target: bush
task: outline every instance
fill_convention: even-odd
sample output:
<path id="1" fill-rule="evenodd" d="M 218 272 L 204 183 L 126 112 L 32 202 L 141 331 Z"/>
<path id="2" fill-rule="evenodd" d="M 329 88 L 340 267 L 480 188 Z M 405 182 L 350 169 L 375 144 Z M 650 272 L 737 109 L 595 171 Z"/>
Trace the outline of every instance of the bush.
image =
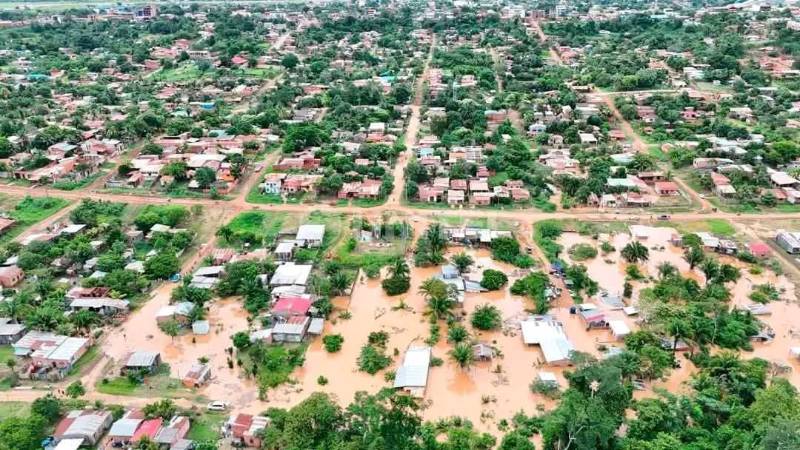
<path id="1" fill-rule="evenodd" d="M 327 385 L 328 383 L 328 379 L 324 376 L 320 375 L 317 379 L 317 383 L 322 386 Z"/>
<path id="2" fill-rule="evenodd" d="M 502 320 L 499 309 L 491 305 L 485 304 L 476 308 L 471 317 L 471 323 L 474 328 L 481 330 L 492 330 L 500 327 Z"/>
<path id="3" fill-rule="evenodd" d="M 398 295 L 407 292 L 410 288 L 410 279 L 407 277 L 391 277 L 383 280 L 381 284 L 383 288 L 387 295 L 392 296 Z"/>
<path id="4" fill-rule="evenodd" d="M 594 258 L 596 257 L 598 253 L 596 248 L 590 244 L 581 243 L 572 246 L 568 251 L 569 254 L 574 261 L 582 261 Z"/>
<path id="5" fill-rule="evenodd" d="M 520 247 L 518 242 L 512 237 L 498 237 L 492 241 L 491 245 L 492 253 L 492 257 L 497 260 L 513 264 L 520 253 Z"/>
<path id="6" fill-rule="evenodd" d="M 486 269 L 483 273 L 482 279 L 480 283 L 482 287 L 483 287 L 489 290 L 497 290 L 501 288 L 508 282 L 508 278 L 503 272 L 496 270 L 490 269 Z"/>
<path id="7" fill-rule="evenodd" d="M 607 241 L 603 241 L 605 242 L 602 242 L 600 248 L 603 253 L 606 254 L 610 253 L 615 251 L 615 247 Z"/>
<path id="8" fill-rule="evenodd" d="M 530 388 L 531 392 L 543 395 L 547 398 L 552 399 L 556 399 L 560 397 L 561 393 L 558 385 L 553 383 L 541 381 L 542 380 L 536 380 L 531 383 Z"/>
<path id="9" fill-rule="evenodd" d="M 325 335 L 322 340 L 326 351 L 330 353 L 334 353 L 340 351 L 343 343 L 345 339 L 339 334 Z"/>
<path id="10" fill-rule="evenodd" d="M 386 355 L 382 350 L 371 344 L 365 344 L 362 348 L 359 356 L 357 362 L 359 370 L 367 373 L 373 375 L 379 371 L 387 367 L 391 364 L 391 358 Z"/>

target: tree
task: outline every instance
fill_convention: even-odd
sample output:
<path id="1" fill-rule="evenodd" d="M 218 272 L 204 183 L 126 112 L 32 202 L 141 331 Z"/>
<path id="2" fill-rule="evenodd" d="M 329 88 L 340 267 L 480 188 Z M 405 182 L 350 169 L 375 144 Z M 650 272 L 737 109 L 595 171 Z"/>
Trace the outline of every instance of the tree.
<path id="1" fill-rule="evenodd" d="M 93 311 L 89 310 L 81 310 L 74 313 L 71 317 L 72 322 L 78 330 L 84 330 L 88 333 L 90 331 L 91 327 L 99 323 L 99 318 L 98 314 Z"/>
<path id="2" fill-rule="evenodd" d="M 178 411 L 176 405 L 171 399 L 163 399 L 146 405 L 142 410 L 148 419 L 158 418 L 159 417 L 165 420 L 170 420 Z"/>
<path id="3" fill-rule="evenodd" d="M 698 246 L 689 246 L 691 247 L 684 252 L 684 258 L 689 265 L 691 270 L 692 270 L 703 262 L 705 258 L 705 255 L 702 249 Z"/>
<path id="4" fill-rule="evenodd" d="M 382 286 L 385 292 L 390 296 L 397 295 L 407 292 L 410 288 L 410 271 L 407 263 L 402 258 L 398 258 L 389 268 L 389 277 L 382 281 Z"/>
<path id="5" fill-rule="evenodd" d="M 497 290 L 501 288 L 508 282 L 508 278 L 503 272 L 496 270 L 488 269 L 484 270 L 482 278 L 480 282 L 481 286 L 489 290 Z"/>
<path id="6" fill-rule="evenodd" d="M 48 422 L 52 424 L 59 420 L 61 416 L 61 402 L 52 394 L 48 394 L 43 397 L 38 398 L 34 400 L 31 406 L 31 412 L 45 418 Z"/>
<path id="7" fill-rule="evenodd" d="M 176 255 L 170 249 L 159 253 L 147 259 L 144 263 L 145 274 L 152 280 L 166 279 L 176 273 L 180 270 L 180 263 Z"/>
<path id="8" fill-rule="evenodd" d="M 470 266 L 474 264 L 473 258 L 464 252 L 462 252 L 455 255 L 451 258 L 451 262 L 457 269 L 460 275 L 468 271 Z"/>
<path id="9" fill-rule="evenodd" d="M 290 70 L 295 68 L 299 63 L 299 58 L 293 53 L 287 53 L 282 57 L 281 61 L 281 65 Z"/>
<path id="10" fill-rule="evenodd" d="M 86 391 L 80 380 L 79 380 L 70 384 L 66 389 L 66 395 L 72 398 L 77 398 L 85 395 Z"/>
<path id="11" fill-rule="evenodd" d="M 520 252 L 520 247 L 518 242 L 512 237 L 501 236 L 492 240 L 491 244 L 492 254 L 492 258 L 509 263 L 514 263 Z"/>
<path id="12" fill-rule="evenodd" d="M 382 350 L 371 344 L 365 344 L 361 350 L 357 362 L 360 371 L 373 375 L 379 371 L 387 367 L 391 364 L 391 358 L 385 355 Z"/>
<path id="13" fill-rule="evenodd" d="M 665 261 L 660 263 L 657 268 L 658 269 L 659 277 L 662 279 L 672 276 L 676 275 L 678 273 L 677 269 L 674 265 L 670 263 Z"/>
<path id="14" fill-rule="evenodd" d="M 235 348 L 240 351 L 245 349 L 249 347 L 251 343 L 249 336 L 246 332 L 236 332 L 232 337 L 232 341 Z"/>
<path id="15" fill-rule="evenodd" d="M 215 236 L 221 237 L 226 242 L 230 243 L 231 241 L 232 236 L 234 235 L 234 231 L 227 225 L 223 225 L 223 226 L 219 228 L 215 234 L 217 235 Z"/>
<path id="16" fill-rule="evenodd" d="M 429 278 L 421 284 L 419 291 L 426 299 L 428 306 L 428 313 L 432 315 L 435 320 L 439 320 L 448 315 L 455 303 L 455 294 L 449 285 L 441 280 L 434 278 Z"/>
<path id="17" fill-rule="evenodd" d="M 166 321 L 159 325 L 159 328 L 166 334 L 171 337 L 173 341 L 176 336 L 180 333 L 180 325 L 175 319 L 171 319 Z"/>
<path id="18" fill-rule="evenodd" d="M 627 261 L 631 263 L 636 263 L 640 261 L 647 261 L 649 257 L 649 250 L 643 245 L 639 241 L 634 241 L 627 244 L 621 251 L 621 256 Z"/>
<path id="19" fill-rule="evenodd" d="M 201 189 L 206 189 L 210 187 L 216 180 L 216 173 L 211 169 L 207 167 L 201 167 L 196 170 L 194 176 L 195 181 L 196 181 Z"/>
<path id="20" fill-rule="evenodd" d="M 322 340 L 325 348 L 327 352 L 332 353 L 338 352 L 341 348 L 344 341 L 344 338 L 339 334 L 333 334 L 324 336 Z"/>
<path id="21" fill-rule="evenodd" d="M 467 343 L 459 343 L 451 350 L 450 355 L 453 360 L 463 369 L 465 369 L 472 365 L 474 361 L 474 354 L 471 346 Z"/>
<path id="22" fill-rule="evenodd" d="M 502 320 L 501 314 L 498 308 L 492 305 L 485 304 L 477 307 L 472 313 L 471 322 L 472 326 L 480 330 L 490 330 L 499 328 L 501 324 Z"/>

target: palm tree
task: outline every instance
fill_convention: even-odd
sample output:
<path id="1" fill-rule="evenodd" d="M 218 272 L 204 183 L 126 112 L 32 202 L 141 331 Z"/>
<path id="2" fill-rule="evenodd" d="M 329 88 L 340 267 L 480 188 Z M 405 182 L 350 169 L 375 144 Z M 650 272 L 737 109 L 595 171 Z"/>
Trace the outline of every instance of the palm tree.
<path id="1" fill-rule="evenodd" d="M 704 260 L 701 266 L 701 269 L 706 279 L 706 286 L 715 278 L 719 275 L 720 271 L 720 266 L 715 259 L 711 258 Z"/>
<path id="2" fill-rule="evenodd" d="M 649 250 L 643 245 L 639 241 L 634 241 L 627 244 L 621 251 L 621 256 L 627 261 L 631 263 L 636 263 L 640 261 L 647 261 L 649 258 Z"/>
<path id="3" fill-rule="evenodd" d="M 342 295 L 347 289 L 350 285 L 350 280 L 346 273 L 342 272 L 337 272 L 329 278 L 331 287 L 332 293 L 336 295 Z"/>
<path id="4" fill-rule="evenodd" d="M 388 268 L 389 277 L 394 278 L 405 278 L 409 276 L 410 272 L 409 266 L 403 258 L 397 258 L 392 265 Z"/>
<path id="5" fill-rule="evenodd" d="M 676 267 L 672 264 L 668 262 L 663 262 L 658 265 L 658 272 L 661 279 L 664 279 L 676 275 L 678 271 Z"/>
<path id="6" fill-rule="evenodd" d="M 696 246 L 692 246 L 691 248 L 684 253 L 684 258 L 690 266 L 690 270 L 694 270 L 695 267 L 701 264 L 704 260 L 705 256 L 701 248 Z"/>
<path id="7" fill-rule="evenodd" d="M 450 353 L 451 358 L 463 369 L 465 369 L 472 365 L 474 361 L 474 354 L 471 345 L 464 343 L 460 343 L 453 348 Z"/>
<path id="8" fill-rule="evenodd" d="M 447 242 L 441 224 L 437 223 L 432 223 L 425 232 L 425 237 L 428 242 L 430 251 L 432 255 L 440 257 L 446 248 Z"/>
<path id="9" fill-rule="evenodd" d="M 450 310 L 453 306 L 455 302 L 455 297 L 452 290 L 447 284 L 440 280 L 435 278 L 429 278 L 423 282 L 418 291 L 423 294 L 427 301 L 428 307 L 428 313 L 432 315 L 437 321 L 449 314 Z"/>
<path id="10" fill-rule="evenodd" d="M 473 258 L 464 252 L 462 252 L 455 255 L 451 258 L 451 262 L 458 270 L 459 274 L 462 274 L 468 271 L 470 266 L 474 263 Z"/>
<path id="11" fill-rule="evenodd" d="M 734 282 L 738 280 L 741 276 L 740 269 L 736 267 L 729 264 L 722 264 L 719 269 L 718 280 L 723 283 Z"/>
<path id="12" fill-rule="evenodd" d="M 667 326 L 668 332 L 673 338 L 672 351 L 674 352 L 680 339 L 688 336 L 691 331 L 689 325 L 686 321 L 678 317 L 676 317 L 671 319 Z"/>

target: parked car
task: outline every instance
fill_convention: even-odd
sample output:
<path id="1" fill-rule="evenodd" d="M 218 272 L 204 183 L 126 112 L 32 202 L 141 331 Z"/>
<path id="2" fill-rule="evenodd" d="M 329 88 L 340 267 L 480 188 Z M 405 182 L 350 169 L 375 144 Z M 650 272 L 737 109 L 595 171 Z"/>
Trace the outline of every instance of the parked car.
<path id="1" fill-rule="evenodd" d="M 663 215 L 658 216 L 658 220 L 667 221 L 670 219 L 670 216 L 665 214 Z"/>
<path id="2" fill-rule="evenodd" d="M 210 411 L 226 411 L 228 404 L 222 401 L 212 401 L 214 402 L 210 402 L 207 406 L 207 410 Z"/>

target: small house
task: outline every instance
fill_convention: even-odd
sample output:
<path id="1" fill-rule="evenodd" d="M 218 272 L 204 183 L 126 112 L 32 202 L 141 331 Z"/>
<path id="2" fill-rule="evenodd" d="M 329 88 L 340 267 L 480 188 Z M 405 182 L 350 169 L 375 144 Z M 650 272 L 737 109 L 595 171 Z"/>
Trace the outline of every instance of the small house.
<path id="1" fill-rule="evenodd" d="M 122 368 L 122 374 L 124 375 L 131 372 L 141 372 L 152 373 L 161 365 L 161 358 L 160 353 L 147 351 L 136 351 L 131 353 Z"/>
<path id="2" fill-rule="evenodd" d="M 208 364 L 196 363 L 191 366 L 189 371 L 185 374 L 182 380 L 182 384 L 186 387 L 191 388 L 198 388 L 206 384 L 211 378 L 211 369 Z"/>
<path id="3" fill-rule="evenodd" d="M 431 356 L 431 347 L 410 347 L 406 352 L 402 365 L 397 369 L 394 380 L 394 388 L 403 390 L 418 398 L 423 396 L 426 388 Z"/>

